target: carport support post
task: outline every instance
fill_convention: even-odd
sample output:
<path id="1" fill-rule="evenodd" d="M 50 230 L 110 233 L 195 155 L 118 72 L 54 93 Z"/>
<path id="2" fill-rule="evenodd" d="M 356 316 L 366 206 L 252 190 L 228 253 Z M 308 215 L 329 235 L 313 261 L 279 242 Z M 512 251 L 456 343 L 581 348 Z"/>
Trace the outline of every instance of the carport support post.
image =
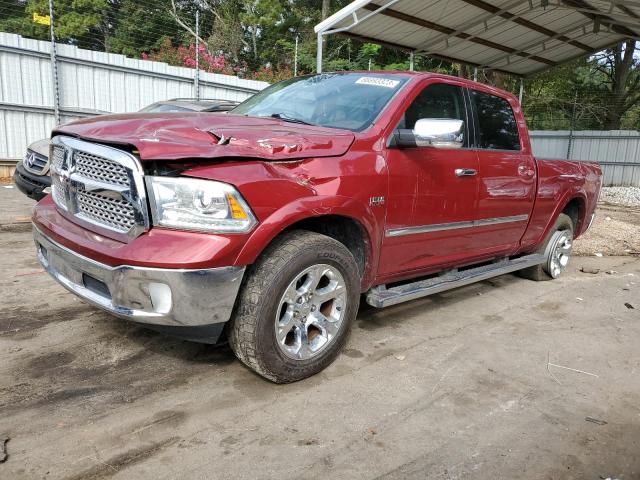
<path id="1" fill-rule="evenodd" d="M 410 71 L 414 71 L 415 67 L 414 63 L 415 59 L 415 52 L 413 51 L 410 52 L 409 63 L 409 69 Z"/>
<path id="2" fill-rule="evenodd" d="M 53 99 L 54 119 L 56 125 L 60 124 L 60 108 L 59 85 L 58 80 L 57 57 L 55 42 L 54 23 L 54 17 L 53 0 L 49 0 L 50 33 L 51 39 L 50 58 L 52 78 Z"/>
<path id="3" fill-rule="evenodd" d="M 323 49 L 323 43 L 322 32 L 318 32 L 317 37 L 317 74 L 322 73 L 322 69 Z"/>

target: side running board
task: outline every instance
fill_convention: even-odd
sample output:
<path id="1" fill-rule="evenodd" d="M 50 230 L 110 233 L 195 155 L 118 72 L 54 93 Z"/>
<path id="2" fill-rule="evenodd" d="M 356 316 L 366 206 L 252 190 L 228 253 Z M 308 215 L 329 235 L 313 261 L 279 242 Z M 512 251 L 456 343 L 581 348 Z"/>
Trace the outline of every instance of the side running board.
<path id="1" fill-rule="evenodd" d="M 546 256 L 539 254 L 533 254 L 512 259 L 506 258 L 487 264 L 462 270 L 448 270 L 435 277 L 388 288 L 384 284 L 372 288 L 367 292 L 366 300 L 369 305 L 377 308 L 381 308 L 401 303 L 491 278 L 497 276 L 544 263 Z"/>

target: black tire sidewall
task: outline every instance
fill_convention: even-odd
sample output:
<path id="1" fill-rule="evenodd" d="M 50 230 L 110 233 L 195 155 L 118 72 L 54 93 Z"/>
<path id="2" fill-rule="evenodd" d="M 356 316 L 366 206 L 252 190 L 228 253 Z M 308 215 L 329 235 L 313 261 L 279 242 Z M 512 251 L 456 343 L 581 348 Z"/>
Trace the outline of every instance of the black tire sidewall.
<path id="1" fill-rule="evenodd" d="M 258 319 L 256 344 L 257 354 L 261 361 L 270 372 L 280 378 L 285 378 L 290 381 L 307 377 L 325 368 L 335 359 L 347 340 L 351 324 L 357 313 L 360 293 L 360 283 L 357 265 L 352 255 L 340 244 L 327 237 L 327 241 L 315 242 L 304 248 L 278 271 L 274 271 L 271 275 L 273 280 L 270 287 L 264 293 L 265 299 L 257 313 Z M 285 290 L 294 278 L 307 268 L 315 264 L 327 264 L 333 266 L 341 273 L 346 285 L 347 306 L 344 317 L 336 338 L 321 352 L 316 356 L 307 360 L 294 360 L 285 355 L 277 344 L 275 329 L 275 319 L 280 300 Z"/>

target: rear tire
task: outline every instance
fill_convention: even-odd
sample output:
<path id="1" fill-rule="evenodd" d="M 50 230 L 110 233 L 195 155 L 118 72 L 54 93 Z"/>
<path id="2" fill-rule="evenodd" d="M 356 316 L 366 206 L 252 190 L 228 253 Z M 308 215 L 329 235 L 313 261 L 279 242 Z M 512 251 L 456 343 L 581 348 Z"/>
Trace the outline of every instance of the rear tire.
<path id="1" fill-rule="evenodd" d="M 573 223 L 571 219 L 568 215 L 561 213 L 541 246 L 536 253 L 545 254 L 545 262 L 541 264 L 521 270 L 517 274 L 524 278 L 536 281 L 546 281 L 555 279 L 560 275 L 566 266 L 570 258 L 573 238 Z M 558 258 L 553 257 L 559 255 L 559 249 L 565 249 L 563 254 L 558 266 Z"/>
<path id="2" fill-rule="evenodd" d="M 229 325 L 229 343 L 236 356 L 247 366 L 260 375 L 276 383 L 289 383 L 312 376 L 327 367 L 338 355 L 346 342 L 351 325 L 357 313 L 360 294 L 360 278 L 358 266 L 351 252 L 341 243 L 329 237 L 316 233 L 298 230 L 286 233 L 272 243 L 247 273 L 239 297 L 234 317 Z"/>

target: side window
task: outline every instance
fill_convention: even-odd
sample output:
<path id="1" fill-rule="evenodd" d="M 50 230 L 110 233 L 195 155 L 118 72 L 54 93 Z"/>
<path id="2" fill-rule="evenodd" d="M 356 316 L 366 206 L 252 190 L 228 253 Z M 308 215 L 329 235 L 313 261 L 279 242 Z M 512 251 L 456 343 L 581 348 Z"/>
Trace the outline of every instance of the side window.
<path id="1" fill-rule="evenodd" d="M 479 136 L 478 141 L 479 148 L 488 149 L 511 150 L 521 150 L 518 128 L 513 111 L 509 103 L 503 98 L 473 90 L 470 91 L 472 102 L 476 111 Z"/>
<path id="2" fill-rule="evenodd" d="M 397 128 L 413 129 L 417 120 L 424 118 L 451 119 L 463 120 L 467 128 L 467 122 L 463 91 L 461 87 L 447 84 L 431 84 L 424 89 L 415 99 L 407 109 Z M 468 146 L 468 136 L 465 132 L 465 146 Z"/>

